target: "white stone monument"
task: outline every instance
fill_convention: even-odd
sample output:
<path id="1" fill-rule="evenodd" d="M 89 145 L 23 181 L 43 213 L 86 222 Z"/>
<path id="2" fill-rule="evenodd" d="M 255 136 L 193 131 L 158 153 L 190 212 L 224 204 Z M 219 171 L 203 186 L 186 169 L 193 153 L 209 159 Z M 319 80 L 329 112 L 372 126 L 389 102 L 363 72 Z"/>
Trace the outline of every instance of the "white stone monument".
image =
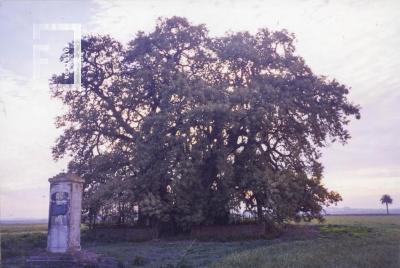
<path id="1" fill-rule="evenodd" d="M 76 175 L 68 173 L 61 173 L 58 175 L 49 179 L 50 185 L 50 193 L 49 216 L 48 226 L 47 249 L 49 252 L 56 253 L 63 253 L 80 251 L 80 235 L 81 213 L 82 203 L 83 179 Z"/>

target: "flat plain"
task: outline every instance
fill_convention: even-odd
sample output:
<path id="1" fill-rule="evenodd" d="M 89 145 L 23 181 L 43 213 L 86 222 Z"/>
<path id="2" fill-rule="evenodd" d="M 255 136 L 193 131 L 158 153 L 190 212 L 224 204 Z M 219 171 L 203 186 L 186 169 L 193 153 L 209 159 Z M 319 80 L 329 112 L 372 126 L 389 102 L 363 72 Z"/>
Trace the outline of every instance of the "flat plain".
<path id="1" fill-rule="evenodd" d="M 143 242 L 101 241 L 95 241 L 85 238 L 85 229 L 82 236 L 82 246 L 84 250 L 114 258 L 117 262 L 119 267 L 400 267 L 400 215 L 347 215 L 345 216 L 327 216 L 325 222 L 321 223 L 314 222 L 289 225 L 279 237 L 271 239 L 228 241 L 200 241 L 187 238 L 163 239 Z M 24 267 L 25 257 L 43 252 L 46 246 L 46 224 L 8 224 L 0 226 L 1 238 L 2 267 Z"/>

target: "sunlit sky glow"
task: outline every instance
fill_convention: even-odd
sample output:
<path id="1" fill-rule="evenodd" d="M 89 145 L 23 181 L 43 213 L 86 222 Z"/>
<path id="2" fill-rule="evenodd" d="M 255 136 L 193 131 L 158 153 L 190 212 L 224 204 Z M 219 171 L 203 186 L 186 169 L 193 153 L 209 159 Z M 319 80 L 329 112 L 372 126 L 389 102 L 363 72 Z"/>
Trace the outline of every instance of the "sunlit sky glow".
<path id="1" fill-rule="evenodd" d="M 380 208 L 379 198 L 384 193 L 390 194 L 394 200 L 393 207 L 400 207 L 400 5 L 400 1 L 321 1 L 119 1 L 0 1 L 0 198 L 1 204 L 0 218 L 46 218 L 48 209 L 48 178 L 65 169 L 68 159 L 54 163 L 51 156 L 51 148 L 60 132 L 54 125 L 55 116 L 62 114 L 63 108 L 56 100 L 51 100 L 47 80 L 53 73 L 62 71 L 63 66 L 57 61 L 64 45 L 74 37 L 71 31 L 52 31 L 41 33 L 40 39 L 33 39 L 33 26 L 41 24 L 81 24 L 83 34 L 92 33 L 108 34 L 124 43 L 132 39 L 139 30 L 150 31 L 154 28 L 157 17 L 185 16 L 194 24 L 205 23 L 212 36 L 219 36 L 228 31 L 249 31 L 253 33 L 263 26 L 277 31 L 284 28 L 296 35 L 297 54 L 301 55 L 316 74 L 334 78 L 351 87 L 350 100 L 362 106 L 362 120 L 352 122 L 349 127 L 352 138 L 346 146 L 336 144 L 324 149 L 323 163 L 325 167 L 324 183 L 328 188 L 340 192 L 344 200 L 338 205 L 359 208 Z M 40 60 L 34 60 L 34 52 L 41 48 Z M 33 73 L 40 75 L 34 79 Z"/>

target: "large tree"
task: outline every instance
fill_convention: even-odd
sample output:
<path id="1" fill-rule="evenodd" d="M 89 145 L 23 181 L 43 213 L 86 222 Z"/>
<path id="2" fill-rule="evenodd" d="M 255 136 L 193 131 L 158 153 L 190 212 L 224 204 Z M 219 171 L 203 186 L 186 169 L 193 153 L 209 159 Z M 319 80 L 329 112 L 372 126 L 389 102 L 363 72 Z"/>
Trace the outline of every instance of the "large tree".
<path id="1" fill-rule="evenodd" d="M 126 47 L 108 36 L 87 36 L 82 39 L 82 88 L 64 87 L 73 77 L 71 65 L 65 73 L 52 77 L 52 95 L 61 100 L 69 109 L 67 113 L 57 119 L 57 127 L 64 129 L 52 152 L 56 159 L 68 154 L 73 157 L 69 169 L 86 177 L 85 208 L 96 215 L 109 203 L 121 202 L 129 208 L 138 205 L 140 217 L 156 225 L 184 229 L 196 224 L 221 224 L 229 222 L 229 213 L 243 204 L 257 213 L 258 219 L 279 222 L 302 218 L 320 218 L 323 206 L 340 201 L 339 194 L 327 190 L 322 184 L 323 167 L 319 160 L 322 148 L 331 142 L 345 142 L 351 137 L 345 127 L 351 115 L 359 119 L 359 108 L 347 100 L 349 89 L 335 80 L 314 74 L 302 58 L 295 53 L 294 36 L 285 31 L 260 30 L 254 35 L 247 32 L 231 33 L 219 38 L 210 38 L 205 25 L 192 25 L 184 18 L 159 19 L 154 31 L 147 34 L 140 31 Z M 73 55 L 73 43 L 64 50 L 61 61 L 71 62 Z M 123 206 L 116 206 L 120 216 L 131 211 Z"/>

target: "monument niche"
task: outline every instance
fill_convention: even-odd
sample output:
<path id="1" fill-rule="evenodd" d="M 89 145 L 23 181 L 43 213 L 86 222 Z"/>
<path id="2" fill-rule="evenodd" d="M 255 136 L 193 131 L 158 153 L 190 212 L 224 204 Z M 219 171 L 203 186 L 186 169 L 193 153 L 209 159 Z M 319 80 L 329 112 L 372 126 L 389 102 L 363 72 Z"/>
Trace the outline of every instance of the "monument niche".
<path id="1" fill-rule="evenodd" d="M 49 179 L 50 185 L 50 193 L 49 216 L 48 227 L 47 250 L 53 253 L 63 253 L 80 251 L 80 232 L 81 216 L 82 200 L 83 182 L 85 181 L 78 176 L 70 173 L 62 173 Z"/>

